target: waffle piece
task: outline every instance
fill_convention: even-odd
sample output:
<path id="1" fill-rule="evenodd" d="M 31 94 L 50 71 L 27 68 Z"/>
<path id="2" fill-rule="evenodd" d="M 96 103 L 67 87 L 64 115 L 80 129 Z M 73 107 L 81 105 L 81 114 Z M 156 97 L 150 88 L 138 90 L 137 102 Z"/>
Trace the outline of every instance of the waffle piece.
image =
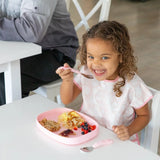
<path id="1" fill-rule="evenodd" d="M 72 129 L 76 126 L 80 126 L 83 121 L 84 123 L 84 119 L 75 111 L 69 111 L 71 112 L 66 112 L 61 114 L 60 116 L 59 114 L 58 121 L 58 122 L 62 124 L 62 126 L 68 129 Z"/>

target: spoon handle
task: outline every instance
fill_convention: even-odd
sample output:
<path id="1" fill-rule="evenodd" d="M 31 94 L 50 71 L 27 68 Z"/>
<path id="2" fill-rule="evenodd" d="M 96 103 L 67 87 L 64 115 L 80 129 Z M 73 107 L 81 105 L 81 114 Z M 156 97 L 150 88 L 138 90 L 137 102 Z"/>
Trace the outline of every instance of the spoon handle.
<path id="1" fill-rule="evenodd" d="M 97 148 L 100 147 L 114 143 L 112 142 L 114 141 L 110 139 L 106 139 L 106 140 L 99 141 L 94 144 L 93 143 L 93 148 Z"/>
<path id="2" fill-rule="evenodd" d="M 70 67 L 58 67 L 61 69 L 65 69 L 63 70 L 69 69 L 73 72 L 79 74 L 81 74 L 81 72 Z"/>

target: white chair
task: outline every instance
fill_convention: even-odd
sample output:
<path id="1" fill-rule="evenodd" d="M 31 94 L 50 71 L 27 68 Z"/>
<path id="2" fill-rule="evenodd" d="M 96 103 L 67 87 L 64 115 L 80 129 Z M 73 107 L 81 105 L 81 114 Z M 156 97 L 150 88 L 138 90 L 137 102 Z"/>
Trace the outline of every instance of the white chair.
<path id="1" fill-rule="evenodd" d="M 99 8 L 101 8 L 99 16 L 99 21 L 108 20 L 110 8 L 111 2 L 111 0 L 98 0 L 98 2 L 96 4 L 86 16 L 83 11 L 83 10 L 80 5 L 78 0 L 72 0 L 81 18 L 81 20 L 75 27 L 76 32 L 80 27 L 84 26 L 86 30 L 90 28 L 89 24 L 88 22 L 91 17 L 97 12 Z"/>
<path id="2" fill-rule="evenodd" d="M 87 15 L 85 15 L 81 6 L 79 2 L 82 0 L 64 0 L 66 1 L 67 9 L 70 10 L 70 6 L 71 2 L 73 3 L 76 9 L 79 14 L 80 18 L 81 19 L 79 23 L 75 25 L 75 29 L 78 33 L 78 31 L 83 25 L 85 28 L 85 30 L 89 29 L 90 27 L 88 22 L 95 13 L 100 9 L 100 12 L 98 21 L 100 21 L 107 20 L 109 16 L 110 7 L 111 3 L 111 0 L 97 0 L 97 2 L 96 4 Z M 48 98 L 60 104 L 62 104 L 60 98 L 59 93 L 61 82 L 61 80 L 57 80 L 57 81 L 52 82 L 46 85 L 44 85 L 33 91 L 35 93 L 39 94 Z M 76 62 L 77 64 L 77 61 Z"/>
<path id="3" fill-rule="evenodd" d="M 141 132 L 141 137 L 140 142 L 141 146 L 142 146 L 147 149 L 148 149 L 157 154 L 158 150 L 159 139 L 160 123 L 160 91 L 154 89 L 150 87 L 149 88 L 153 95 L 154 96 L 150 104 L 151 118 L 150 122 L 149 123 Z"/>

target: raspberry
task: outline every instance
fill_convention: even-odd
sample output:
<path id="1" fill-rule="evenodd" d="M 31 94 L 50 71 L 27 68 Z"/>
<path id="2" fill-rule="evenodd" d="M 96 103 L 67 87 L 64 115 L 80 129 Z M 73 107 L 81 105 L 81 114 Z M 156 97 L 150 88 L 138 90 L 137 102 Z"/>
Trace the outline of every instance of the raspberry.
<path id="1" fill-rule="evenodd" d="M 76 130 L 78 130 L 78 127 L 75 126 L 73 129 Z"/>
<path id="2" fill-rule="evenodd" d="M 92 125 L 91 127 L 90 125 L 91 130 L 95 130 L 96 129 L 96 125 Z"/>

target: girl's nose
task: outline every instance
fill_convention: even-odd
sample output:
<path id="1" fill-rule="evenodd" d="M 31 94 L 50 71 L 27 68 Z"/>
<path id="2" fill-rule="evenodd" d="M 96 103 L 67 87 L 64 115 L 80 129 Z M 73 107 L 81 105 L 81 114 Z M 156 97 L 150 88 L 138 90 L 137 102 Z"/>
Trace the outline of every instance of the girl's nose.
<path id="1" fill-rule="evenodd" d="M 93 64 L 97 66 L 101 64 L 101 63 L 98 59 L 94 59 L 94 60 Z"/>

